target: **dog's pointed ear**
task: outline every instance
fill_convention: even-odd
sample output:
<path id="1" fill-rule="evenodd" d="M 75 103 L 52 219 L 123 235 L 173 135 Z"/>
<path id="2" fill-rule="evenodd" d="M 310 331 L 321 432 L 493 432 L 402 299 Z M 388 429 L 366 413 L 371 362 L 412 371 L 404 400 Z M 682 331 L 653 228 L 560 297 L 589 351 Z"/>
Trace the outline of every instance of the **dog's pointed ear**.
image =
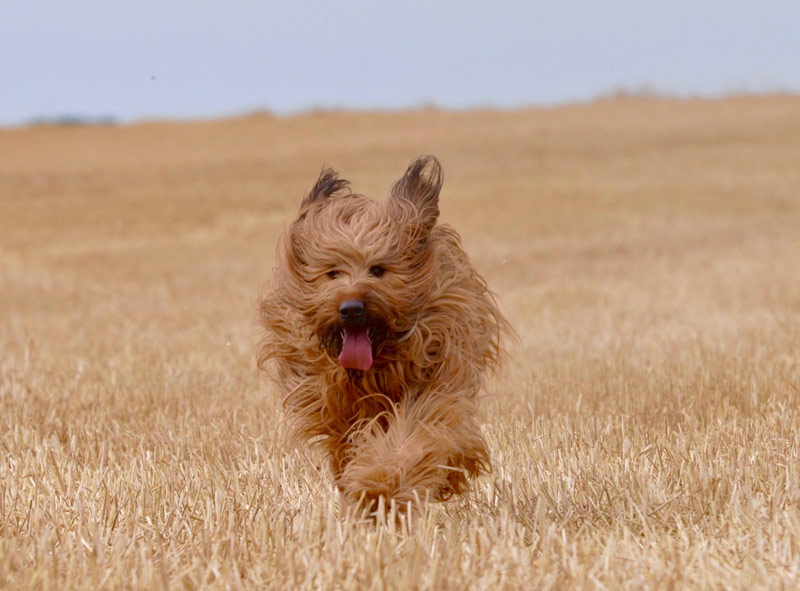
<path id="1" fill-rule="evenodd" d="M 349 181 L 339 178 L 337 172 L 328 167 L 324 167 L 321 172 L 314 186 L 305 198 L 302 200 L 300 208 L 301 213 L 306 212 L 311 205 L 319 201 L 343 192 L 349 188 Z"/>
<path id="2" fill-rule="evenodd" d="M 418 157 L 412 161 L 402 178 L 393 185 L 390 198 L 394 200 L 406 200 L 415 205 L 423 224 L 427 229 L 431 229 L 436 223 L 439 213 L 438 203 L 439 195 L 444 180 L 441 166 L 438 160 L 432 155 Z"/>

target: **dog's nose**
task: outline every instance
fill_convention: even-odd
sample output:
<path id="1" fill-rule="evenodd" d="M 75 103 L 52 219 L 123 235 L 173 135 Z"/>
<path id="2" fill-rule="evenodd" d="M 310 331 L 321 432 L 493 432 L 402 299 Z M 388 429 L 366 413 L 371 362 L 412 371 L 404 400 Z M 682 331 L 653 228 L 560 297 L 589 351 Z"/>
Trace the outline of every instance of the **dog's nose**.
<path id="1" fill-rule="evenodd" d="M 364 317 L 365 307 L 364 303 L 358 300 L 346 300 L 339 307 L 339 312 L 343 321 L 350 322 L 355 322 L 360 320 Z"/>

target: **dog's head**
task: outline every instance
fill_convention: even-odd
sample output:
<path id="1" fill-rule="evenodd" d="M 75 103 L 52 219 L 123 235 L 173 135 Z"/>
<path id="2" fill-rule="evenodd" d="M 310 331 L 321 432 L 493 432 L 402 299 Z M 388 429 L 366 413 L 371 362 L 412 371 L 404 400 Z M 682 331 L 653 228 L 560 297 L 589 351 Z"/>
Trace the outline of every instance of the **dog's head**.
<path id="1" fill-rule="evenodd" d="M 395 183 L 387 199 L 378 202 L 350 192 L 348 183 L 330 169 L 324 169 L 314 186 L 302 202 L 298 219 L 290 226 L 283 247 L 283 267 L 280 280 L 284 283 L 283 295 L 285 303 L 299 311 L 330 357 L 346 369 L 366 371 L 381 360 L 381 353 L 388 342 L 400 343 L 414 327 L 432 285 L 433 245 L 430 236 L 439 214 L 438 199 L 443 180 L 441 168 L 435 157 L 427 156 L 414 160 L 400 180 Z"/>

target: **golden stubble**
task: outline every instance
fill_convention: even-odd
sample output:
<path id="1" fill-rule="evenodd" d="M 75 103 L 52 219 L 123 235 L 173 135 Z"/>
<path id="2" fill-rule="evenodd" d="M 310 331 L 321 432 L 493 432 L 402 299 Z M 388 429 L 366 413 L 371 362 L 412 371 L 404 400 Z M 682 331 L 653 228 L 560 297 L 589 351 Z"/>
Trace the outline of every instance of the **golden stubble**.
<path id="1" fill-rule="evenodd" d="M 0 587 L 12 589 L 258 589 L 567 589 L 794 588 L 800 571 L 800 346 L 800 99 L 779 96 L 711 101 L 621 100 L 553 109 L 456 113 L 431 110 L 394 114 L 317 113 L 283 120 L 259 115 L 224 121 L 94 128 L 42 127 L 0 131 L 0 444 Z M 343 511 L 322 458 L 285 444 L 286 427 L 279 398 L 256 372 L 256 301 L 271 268 L 274 245 L 324 162 L 334 166 L 365 195 L 382 196 L 404 162 L 422 152 L 439 155 L 447 175 L 441 199 L 442 220 L 457 227 L 473 263 L 490 284 L 522 341 L 483 402 L 482 425 L 494 469 L 465 496 L 422 513 L 411 530 L 391 519 L 376 526 Z"/>

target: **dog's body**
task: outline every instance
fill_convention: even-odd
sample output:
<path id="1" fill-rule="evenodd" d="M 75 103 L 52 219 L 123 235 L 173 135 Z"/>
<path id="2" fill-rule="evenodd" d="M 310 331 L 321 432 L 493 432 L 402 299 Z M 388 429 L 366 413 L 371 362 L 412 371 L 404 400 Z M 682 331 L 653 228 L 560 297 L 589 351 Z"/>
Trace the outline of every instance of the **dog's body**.
<path id="1" fill-rule="evenodd" d="M 501 357 L 500 336 L 508 327 L 483 279 L 473 269 L 454 229 L 436 224 L 442 176 L 438 161 L 433 156 L 416 159 L 393 188 L 388 199 L 380 203 L 349 192 L 348 183 L 326 168 L 301 206 L 300 215 L 280 241 L 273 280 L 260 303 L 260 318 L 265 330 L 259 356 L 260 368 L 274 359 L 276 384 L 285 395 L 284 403 L 298 438 L 320 441 L 329 453 L 336 485 L 349 500 L 372 507 L 380 497 L 403 504 L 421 497 L 440 501 L 463 491 L 469 478 L 488 468 L 488 453 L 476 420 L 476 401 L 487 371 L 496 367 Z"/>

